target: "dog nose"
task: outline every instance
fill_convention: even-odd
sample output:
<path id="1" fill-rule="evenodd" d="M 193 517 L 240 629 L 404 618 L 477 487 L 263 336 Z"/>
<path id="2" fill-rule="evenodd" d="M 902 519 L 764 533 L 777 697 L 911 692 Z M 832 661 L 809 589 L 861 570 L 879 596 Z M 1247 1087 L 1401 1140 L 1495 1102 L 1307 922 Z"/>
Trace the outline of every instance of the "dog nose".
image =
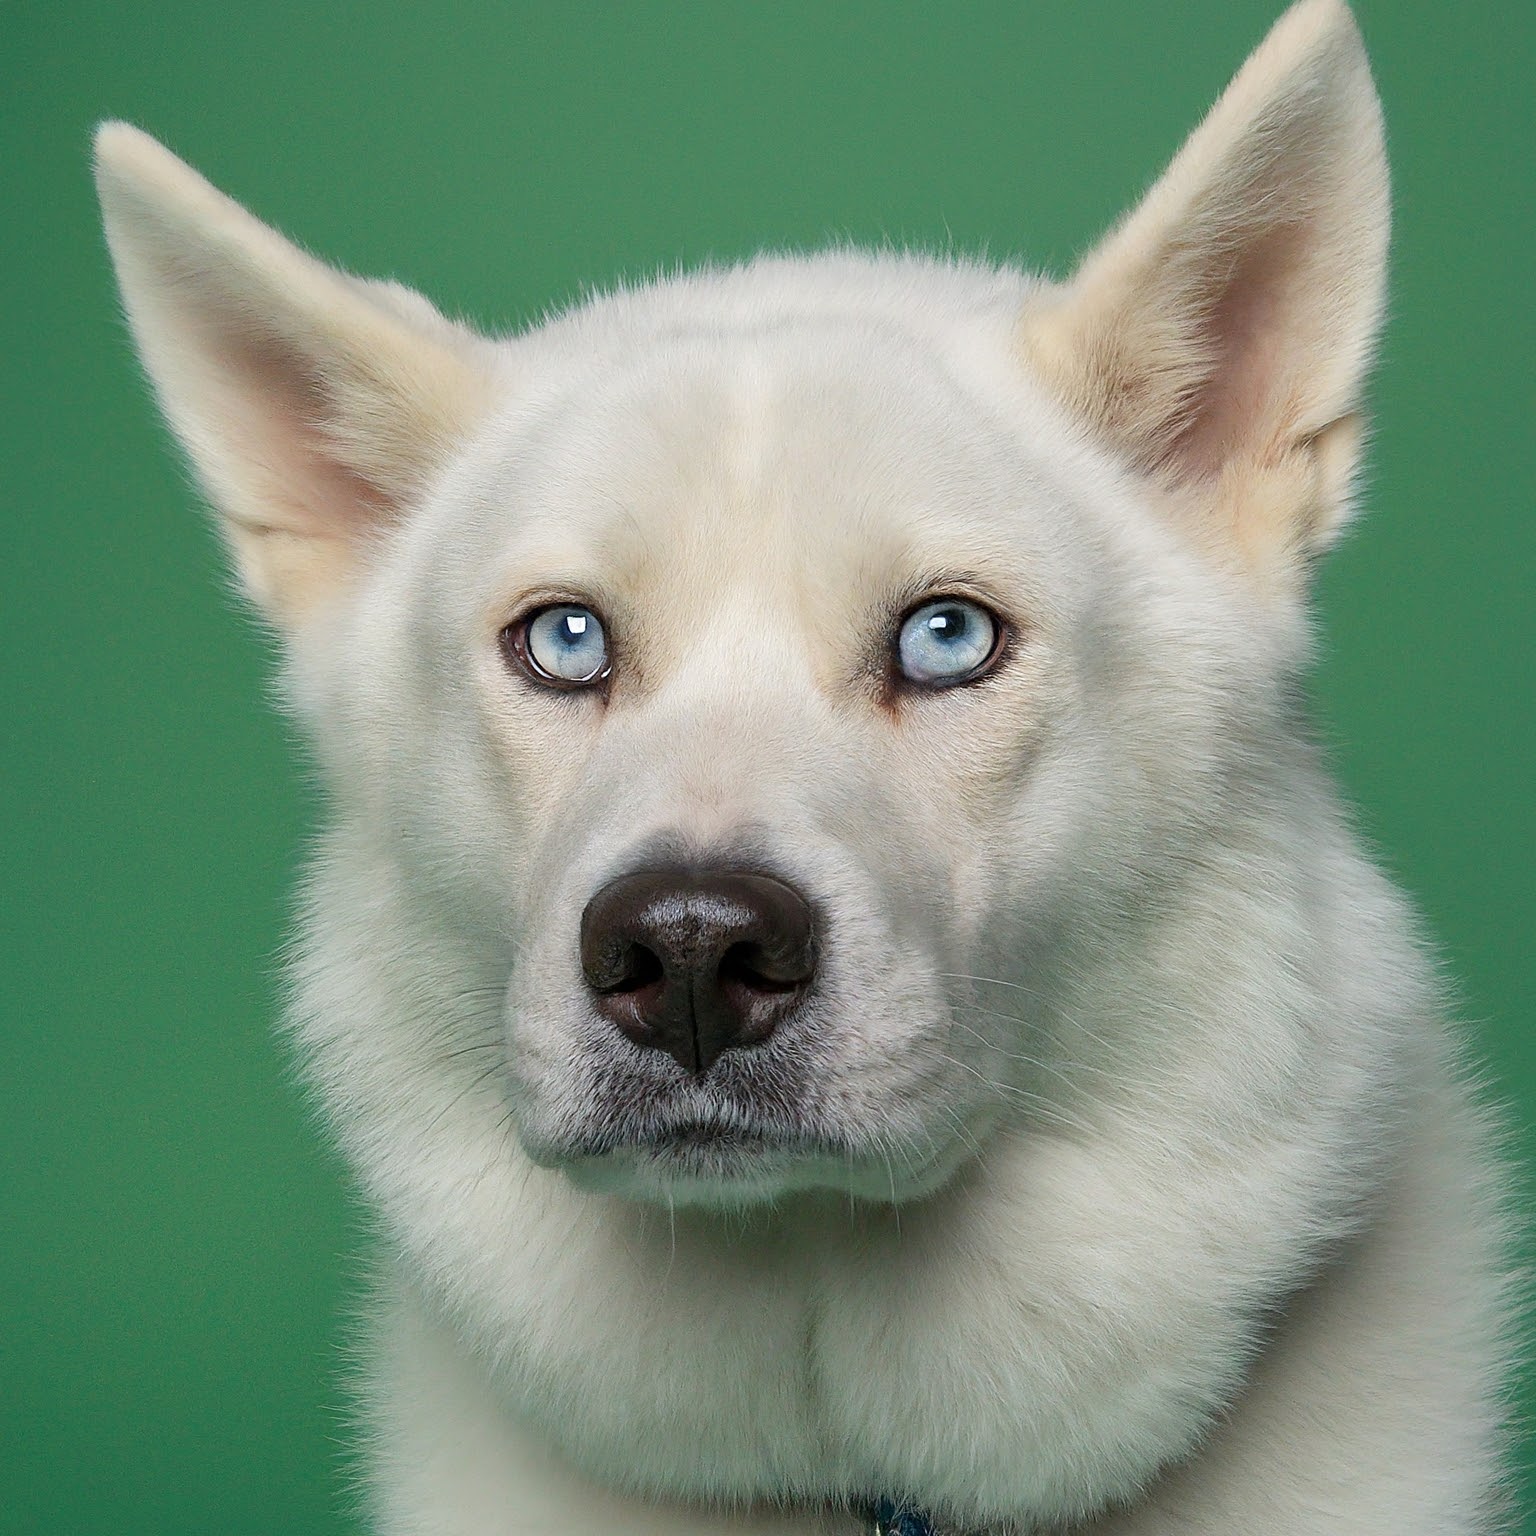
<path id="1" fill-rule="evenodd" d="M 725 1050 L 762 1043 L 808 991 L 815 969 L 815 924 L 809 904 L 794 888 L 773 876 L 747 871 L 643 871 L 619 877 L 600 889 L 588 903 L 581 920 L 579 958 L 597 1011 L 636 1043 L 666 1051 L 689 1072 L 703 1073 Z"/>

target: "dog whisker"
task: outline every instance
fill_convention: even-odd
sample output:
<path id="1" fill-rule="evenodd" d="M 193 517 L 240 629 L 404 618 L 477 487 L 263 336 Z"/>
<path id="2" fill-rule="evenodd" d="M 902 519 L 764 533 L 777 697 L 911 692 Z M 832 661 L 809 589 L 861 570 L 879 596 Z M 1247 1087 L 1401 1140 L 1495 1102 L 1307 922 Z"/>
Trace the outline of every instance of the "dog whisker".
<path id="1" fill-rule="evenodd" d="M 1066 1110 L 1061 1106 L 1039 1095 L 1011 1084 L 1004 1083 L 989 1076 L 970 1064 L 945 1053 L 943 1059 L 980 1080 L 989 1090 L 1024 1107 L 1032 1118 L 1047 1120 L 1064 1128 L 1089 1135 L 1094 1130 L 1091 1122 Z"/>
<path id="2" fill-rule="evenodd" d="M 1066 1059 L 1050 1060 L 1024 1052 L 1007 1050 L 978 1030 L 956 1019 L 956 1026 L 964 1030 L 1001 1058 L 1019 1062 L 1031 1068 L 1050 1073 L 1072 1087 L 1071 1074 L 1082 1073 L 1107 1077 L 1113 1076 L 1109 1069 L 1092 1064 Z M 1010 1014 L 966 1004 L 954 1005 L 962 1010 L 996 1018 L 1022 1026 L 1022 1022 Z"/>
<path id="3" fill-rule="evenodd" d="M 1105 1036 L 1082 1023 L 1077 1017 L 1064 1011 L 1056 1001 L 1047 999 L 1045 994 L 1020 983 L 997 978 L 961 973 L 935 973 L 942 979 L 965 981 L 1019 991 L 1035 1001 L 1047 1005 L 1052 1016 L 1060 1018 L 1072 1033 L 1095 1045 L 1108 1049 L 1108 1042 Z M 979 1004 L 963 1004 L 968 1007 L 979 1008 Z M 1010 1013 L 1002 1017 L 1014 1017 Z"/>
<path id="4" fill-rule="evenodd" d="M 503 1060 L 497 1059 L 478 1072 L 462 1089 L 440 1108 L 438 1112 L 423 1129 L 423 1134 L 431 1131 L 449 1114 L 486 1083 L 506 1069 Z"/>

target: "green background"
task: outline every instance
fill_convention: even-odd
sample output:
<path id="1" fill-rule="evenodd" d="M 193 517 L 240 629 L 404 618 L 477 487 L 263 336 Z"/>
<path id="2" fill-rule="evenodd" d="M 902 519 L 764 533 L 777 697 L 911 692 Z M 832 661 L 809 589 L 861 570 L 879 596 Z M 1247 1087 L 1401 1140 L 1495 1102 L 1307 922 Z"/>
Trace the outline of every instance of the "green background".
<path id="1" fill-rule="evenodd" d="M 268 703 L 269 655 L 228 594 L 217 551 L 140 383 L 116 310 L 86 174 L 88 125 L 107 114 L 144 124 L 256 211 L 344 266 L 416 282 L 450 307 L 505 326 L 619 274 L 841 237 L 987 249 L 1059 270 L 1152 176 L 1273 18 L 1273 0 L 1020 0 L 983 4 L 445 5 L 4 0 L 0 7 L 0 331 L 5 900 L 0 1092 L 0 1531 L 313 1536 L 346 1530 L 342 1343 L 367 1237 L 269 1031 L 290 877 L 313 811 L 302 761 Z M 1532 206 L 1533 5 L 1364 0 L 1359 10 L 1387 108 L 1397 191 L 1395 298 L 1375 395 L 1378 424 L 1364 526 L 1336 553 L 1319 586 L 1327 640 L 1314 691 L 1340 772 L 1371 840 L 1427 912 L 1529 1161 L 1536 1083 L 1530 1007 L 1533 825 Z"/>

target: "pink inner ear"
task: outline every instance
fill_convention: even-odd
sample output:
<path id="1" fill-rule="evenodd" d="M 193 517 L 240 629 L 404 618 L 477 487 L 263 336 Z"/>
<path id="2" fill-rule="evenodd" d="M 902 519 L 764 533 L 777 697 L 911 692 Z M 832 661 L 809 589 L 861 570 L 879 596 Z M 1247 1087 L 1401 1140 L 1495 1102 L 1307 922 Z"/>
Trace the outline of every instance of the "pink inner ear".
<path id="1" fill-rule="evenodd" d="M 221 364 L 217 377 L 207 381 L 205 399 L 223 417 L 224 452 L 241 461 L 239 475 L 260 481 L 261 520 L 257 526 L 306 538 L 350 540 L 389 513 L 392 499 L 383 488 L 347 462 L 344 443 L 330 430 L 336 406 L 313 360 L 278 337 L 245 330 L 235 331 L 215 321 L 206 323 L 201 344 Z"/>
<path id="2" fill-rule="evenodd" d="M 1299 403 L 1289 397 L 1284 357 L 1311 339 L 1294 334 L 1299 307 L 1292 302 L 1294 285 L 1304 273 L 1309 231 L 1300 221 L 1281 225 L 1233 253 L 1229 268 L 1212 278 L 1204 315 L 1197 322 L 1197 348 L 1210 360 L 1201 380 L 1180 405 L 1165 460 L 1178 479 L 1203 479 L 1215 475 L 1232 457 L 1262 458 L 1296 413 Z"/>

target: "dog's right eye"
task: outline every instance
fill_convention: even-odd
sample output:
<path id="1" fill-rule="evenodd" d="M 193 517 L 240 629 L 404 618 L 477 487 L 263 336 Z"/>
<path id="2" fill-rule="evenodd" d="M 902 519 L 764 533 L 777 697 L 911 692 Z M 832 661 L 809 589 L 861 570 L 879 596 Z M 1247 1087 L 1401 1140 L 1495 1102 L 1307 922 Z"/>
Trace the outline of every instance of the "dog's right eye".
<path id="1" fill-rule="evenodd" d="M 1004 631 L 1001 622 L 981 604 L 962 597 L 941 597 L 926 602 L 905 615 L 896 638 L 896 659 L 901 672 L 908 681 L 932 689 L 945 688 L 975 680 L 993 667 L 1003 649 Z"/>
<path id="2" fill-rule="evenodd" d="M 611 668 L 606 636 L 602 622 L 594 611 L 581 604 L 565 603 L 538 609 L 503 629 L 501 640 L 504 651 L 534 680 L 549 687 L 568 689 L 598 686 L 608 678 Z"/>

